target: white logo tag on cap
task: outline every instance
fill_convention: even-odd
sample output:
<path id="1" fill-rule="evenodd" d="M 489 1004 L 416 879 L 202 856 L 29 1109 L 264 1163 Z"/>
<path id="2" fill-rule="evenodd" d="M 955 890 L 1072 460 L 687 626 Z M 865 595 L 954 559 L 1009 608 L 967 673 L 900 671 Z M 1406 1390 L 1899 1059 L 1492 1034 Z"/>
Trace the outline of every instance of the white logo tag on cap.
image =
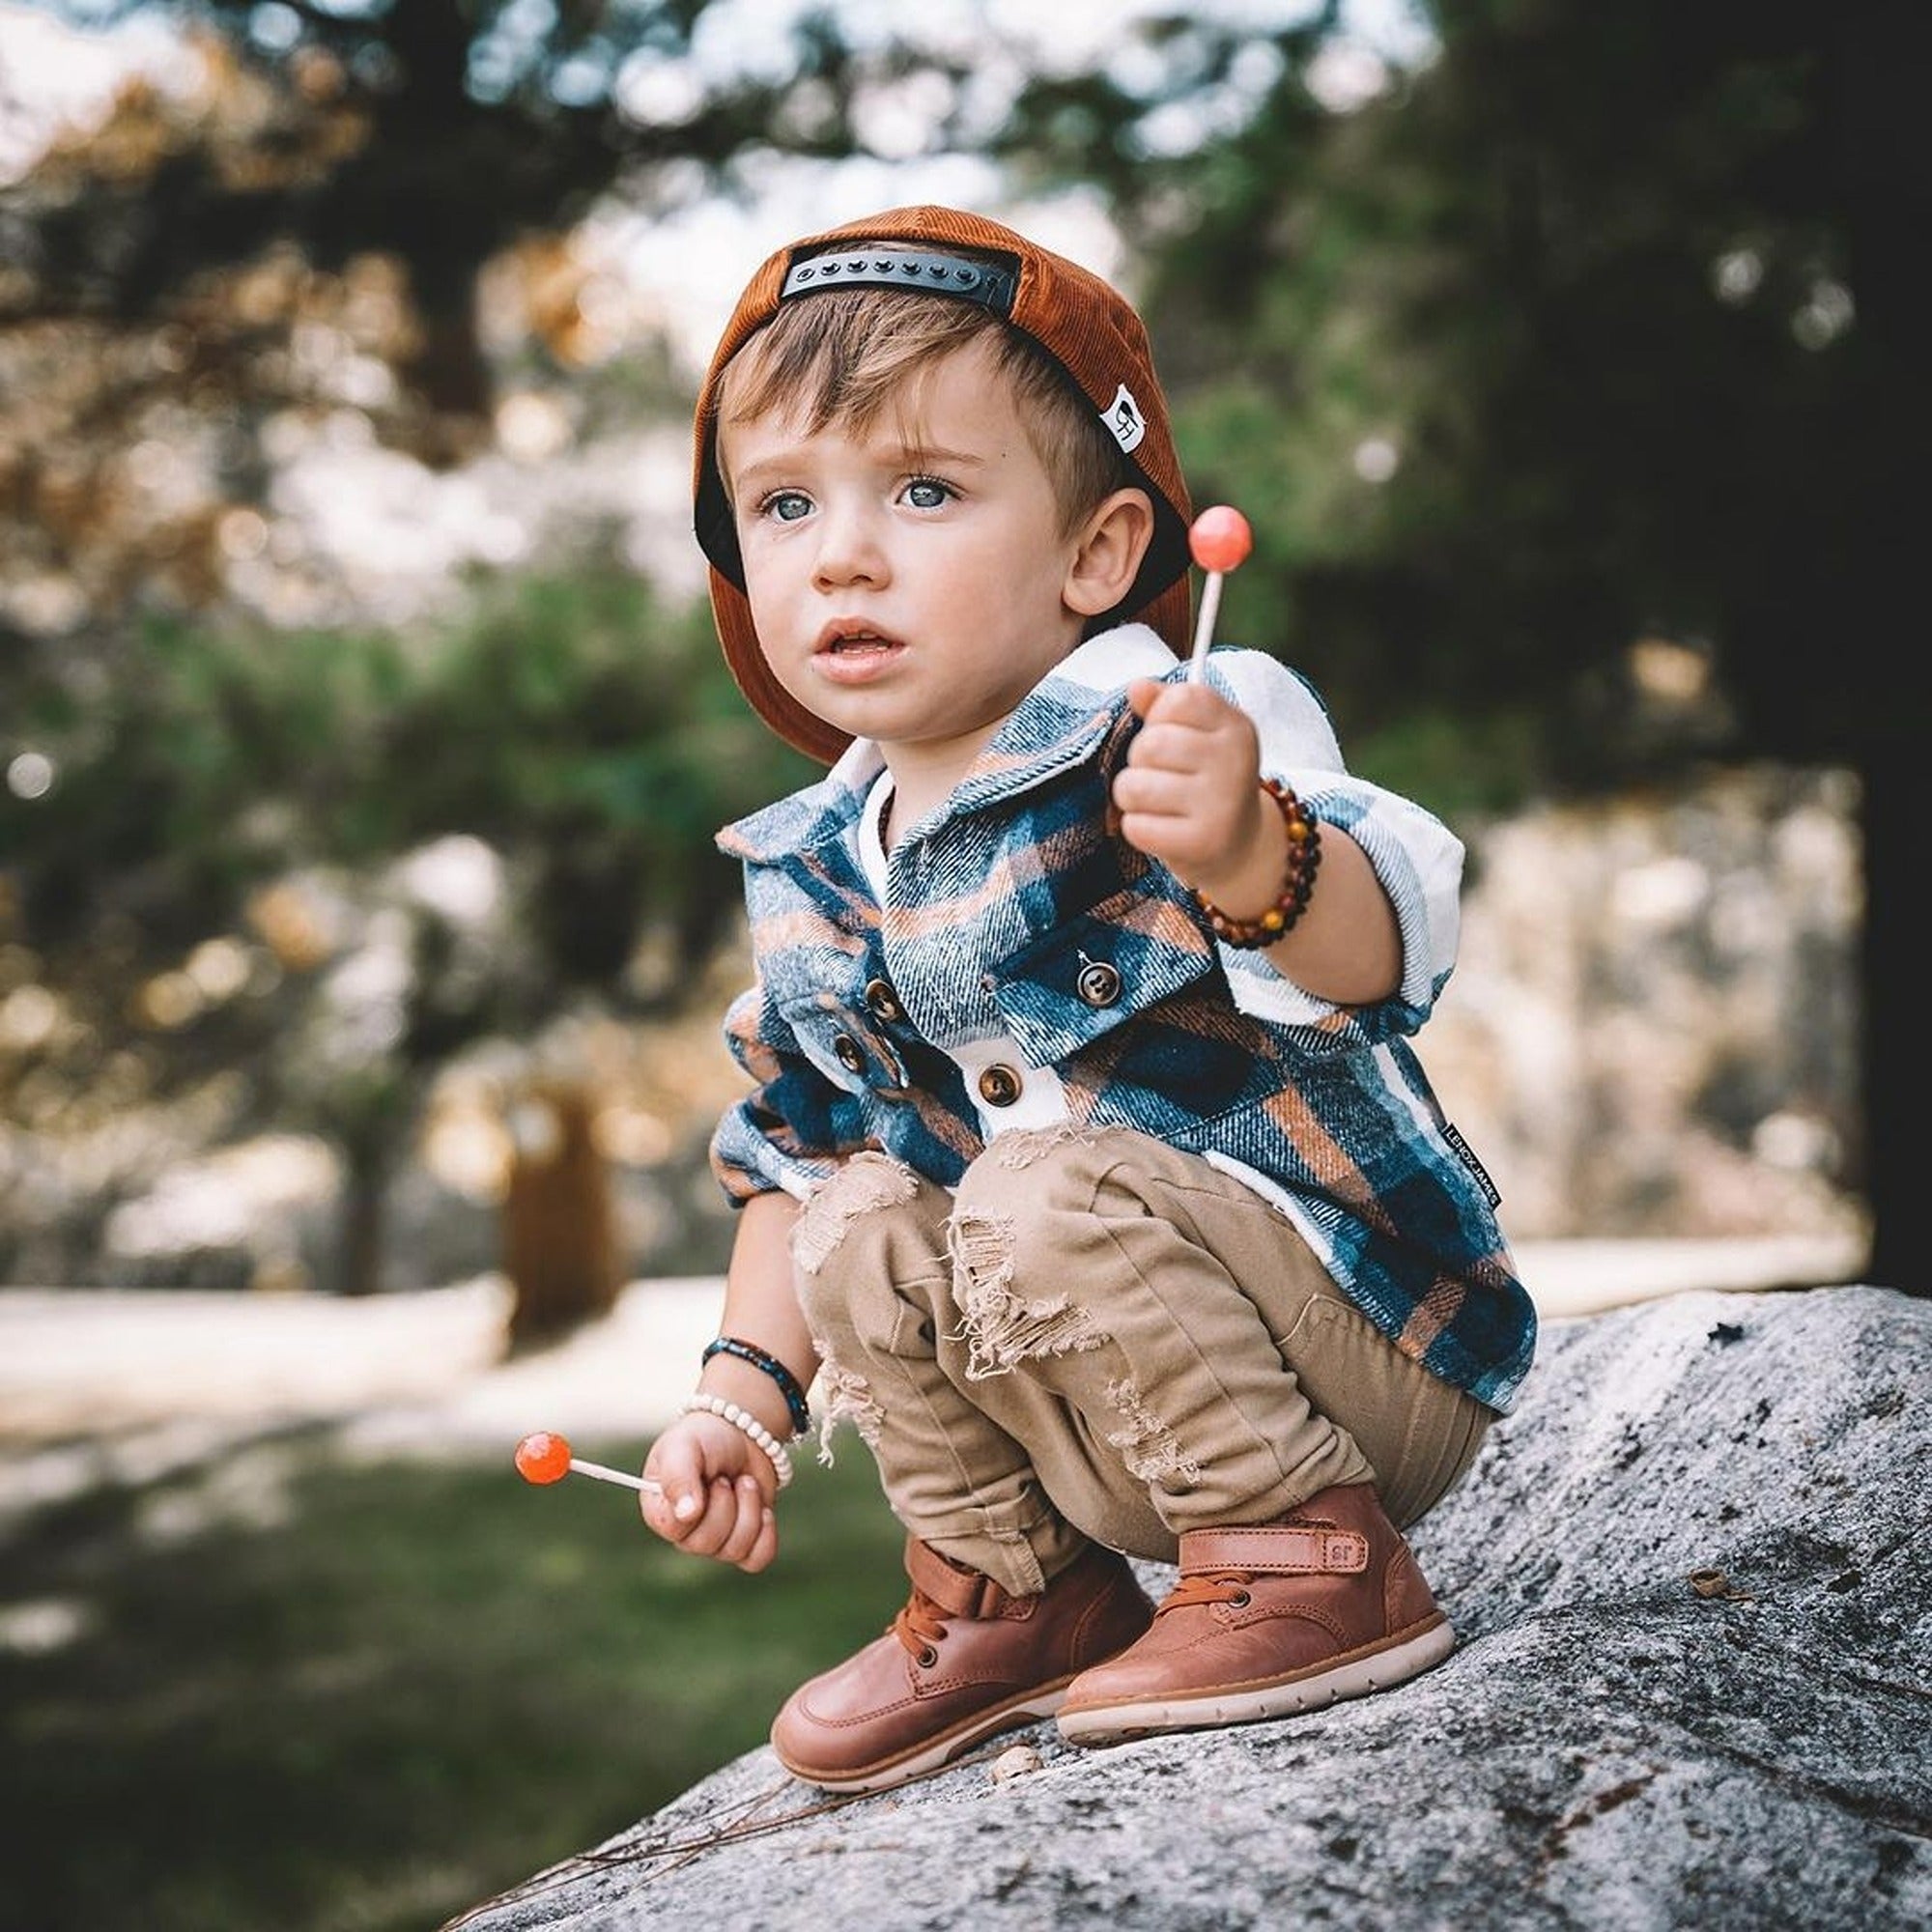
<path id="1" fill-rule="evenodd" d="M 1131 452 L 1145 437 L 1147 425 L 1138 404 L 1123 383 L 1119 388 L 1113 403 L 1102 414 L 1102 422 L 1119 443 L 1123 452 Z"/>

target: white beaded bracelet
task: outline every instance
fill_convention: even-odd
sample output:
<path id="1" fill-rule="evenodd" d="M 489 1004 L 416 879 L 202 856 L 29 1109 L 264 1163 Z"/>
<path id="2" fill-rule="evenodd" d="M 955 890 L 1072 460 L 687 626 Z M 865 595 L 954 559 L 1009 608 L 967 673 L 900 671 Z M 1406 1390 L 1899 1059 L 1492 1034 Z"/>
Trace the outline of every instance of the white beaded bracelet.
<path id="1" fill-rule="evenodd" d="M 740 1431 L 766 1455 L 774 1469 L 778 1490 L 782 1491 L 793 1479 L 793 1466 L 787 1449 L 756 1417 L 736 1404 L 711 1394 L 699 1393 L 692 1396 L 684 1403 L 682 1412 L 703 1411 L 716 1415 Z"/>

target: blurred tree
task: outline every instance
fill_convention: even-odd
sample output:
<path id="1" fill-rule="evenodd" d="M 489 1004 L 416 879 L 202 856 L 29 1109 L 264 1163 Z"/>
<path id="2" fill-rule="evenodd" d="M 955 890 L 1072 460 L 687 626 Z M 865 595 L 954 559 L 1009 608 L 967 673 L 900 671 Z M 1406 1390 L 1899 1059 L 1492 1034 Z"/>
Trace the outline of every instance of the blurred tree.
<path id="1" fill-rule="evenodd" d="M 1932 148 L 1923 98 L 1932 71 L 1932 11 L 1901 0 L 1717 0 L 1690 9 L 1662 0 L 1435 0 L 1435 58 L 1334 112 L 1305 31 L 1277 43 L 1273 81 L 1237 124 L 1176 152 L 1156 152 L 1145 104 L 1101 86 L 1045 85 L 1020 98 L 1004 147 L 1016 165 L 1104 181 L 1147 268 L 1146 298 L 1199 499 L 1241 502 L 1259 537 L 1223 619 L 1310 668 L 1370 759 L 1435 760 L 1425 794 L 1451 807 L 1503 804 L 1524 788 L 1600 785 L 1701 756 L 1765 757 L 1855 767 L 1862 786 L 1866 907 L 1863 1185 L 1876 1222 L 1870 1279 L 1918 1283 L 1909 1179 L 1923 1062 L 1901 928 L 1918 888 L 1910 765 L 1932 719 L 1893 670 L 1916 621 L 1911 540 L 1931 392 L 1919 364 L 1932 323 L 1920 245 L 1932 223 Z"/>
<path id="2" fill-rule="evenodd" d="M 1304 663 L 1348 716 L 1357 752 L 1453 810 L 1715 754 L 1851 763 L 1863 781 L 1868 905 L 1865 1183 L 1877 1225 L 1873 1277 L 1900 1283 L 1915 1038 L 1903 1002 L 1909 746 L 1926 719 L 1886 674 L 1898 630 L 1928 389 L 1909 362 L 1928 320 L 1915 252 L 1932 196 L 1919 99 L 1932 13 L 1906 0 L 1715 0 L 1690 11 L 1659 0 L 1435 0 L 1436 57 L 1381 87 L 1338 87 L 1332 0 L 1271 35 L 1191 8 L 1127 26 L 1094 71 L 1042 71 L 1003 94 L 992 147 L 1020 185 L 1098 184 L 1134 246 L 1198 495 L 1247 507 L 1261 539 L 1231 598 L 1229 624 Z M 0 638 L 0 708 L 66 705 L 67 774 L 100 772 L 103 796 L 62 780 L 75 864 L 26 863 L 35 921 L 105 902 L 165 924 L 183 885 L 222 892 L 276 817 L 250 808 L 229 766 L 276 743 L 230 665 L 218 744 L 179 707 L 177 742 L 133 731 L 125 774 L 96 762 L 125 668 L 111 644 L 59 620 L 60 585 L 77 583 L 95 611 L 219 600 L 229 525 L 217 500 L 123 552 L 98 541 L 99 514 L 160 411 L 199 411 L 225 503 L 260 501 L 272 469 L 267 429 L 290 401 L 361 411 L 384 439 L 441 463 L 477 446 L 491 395 L 472 296 L 492 264 L 554 235 L 614 185 L 651 208 L 750 178 L 775 156 L 863 151 L 867 105 L 915 80 L 928 153 L 982 128 L 993 29 L 963 50 L 905 36 L 858 47 L 836 8 L 807 17 L 784 44 L 720 46 L 728 0 L 653 0 L 547 8 L 414 0 L 345 12 L 265 0 L 199 7 L 232 77 L 222 111 L 176 120 L 136 90 L 99 142 L 61 150 L 0 199 L 0 384 L 7 408 L 66 411 L 0 443 L 0 492 L 50 582 L 35 624 Z M 307 731 L 268 790 L 364 855 L 402 834 L 362 753 L 388 750 L 413 829 L 538 826 L 555 956 L 610 965 L 623 953 L 639 849 L 696 906 L 671 854 L 705 850 L 723 801 L 677 789 L 686 746 L 617 703 L 573 714 L 589 735 L 520 750 L 521 707 L 575 677 L 509 621 L 455 650 L 475 675 L 411 713 L 414 655 L 396 640 L 332 639 L 306 656 Z M 535 334 L 561 368 L 582 320 L 565 280 Z M 300 352 L 320 329 L 355 344 L 323 379 Z M 159 858 L 146 799 L 188 843 Z M 396 379 L 372 402 L 368 360 Z"/>
<path id="3" fill-rule="evenodd" d="M 34 630 L 71 625 L 76 596 L 96 623 L 153 604 L 197 610 L 222 598 L 237 552 L 259 548 L 263 532 L 235 511 L 263 502 L 294 429 L 354 414 L 382 445 L 443 469 L 490 448 L 506 359 L 484 338 L 493 276 L 550 375 L 577 373 L 594 362 L 607 330 L 595 317 L 596 279 L 571 261 L 565 237 L 610 192 L 649 217 L 737 187 L 775 158 L 866 153 L 858 123 L 913 71 L 939 88 L 922 99 L 933 147 L 945 146 L 968 59 L 878 31 L 855 48 L 833 11 L 747 34 L 729 0 L 582 0 L 532 8 L 516 0 L 411 0 L 337 9 L 280 0 L 51 0 L 49 11 L 92 27 L 158 14 L 180 25 L 197 81 L 128 78 L 103 126 L 61 134 L 18 180 L 0 182 L 0 565 L 25 584 Z"/>
<path id="4" fill-rule="evenodd" d="M 379 1281 L 384 1190 L 431 1076 L 454 1054 L 496 1029 L 527 1036 L 589 992 L 633 1013 L 671 1000 L 738 900 L 710 835 L 792 769 L 744 711 L 697 613 L 668 616 L 621 567 L 539 577 L 463 622 L 394 636 L 373 627 L 290 626 L 287 609 L 328 604 L 329 584 L 272 498 L 290 446 L 342 434 L 447 468 L 492 449 L 505 379 L 562 422 L 561 389 L 599 421 L 687 415 L 659 352 L 636 344 L 621 373 L 599 365 L 601 327 L 568 231 L 609 189 L 653 213 L 732 186 L 763 158 L 862 152 L 858 117 L 914 71 L 948 93 L 974 62 L 876 32 L 858 49 L 830 13 L 754 34 L 713 0 L 621 0 L 550 8 L 428 0 L 340 10 L 298 4 L 83 4 L 52 8 L 88 26 L 162 12 L 183 27 L 196 78 L 125 82 L 101 127 L 63 135 L 0 195 L 0 720 L 55 786 L 50 804 L 7 799 L 0 927 L 84 1018 L 103 1064 L 131 1031 L 152 1081 L 197 1082 L 232 1060 L 248 1070 L 230 1129 L 294 1113 L 334 1140 L 347 1173 L 338 1283 L 356 1292 Z M 265 998 L 202 999 L 181 968 L 194 948 L 233 931 L 254 887 L 357 867 L 327 890 L 343 929 Z M 395 855 L 457 831 L 504 854 L 531 931 L 483 975 L 450 970 L 453 928 L 385 877 Z M 258 558 L 256 609 L 274 599 L 279 625 L 238 614 L 235 578 Z M 943 146 L 951 108 L 925 93 L 932 141 Z M 29 1065 L 43 1110 L 60 1083 Z M 512 342 L 487 337 L 507 298 Z"/>
<path id="5" fill-rule="evenodd" d="M 543 1342 L 609 1310 L 622 1282 L 604 1160 L 597 1151 L 591 1107 L 580 1087 L 538 1087 L 521 1096 L 509 1114 L 513 1154 L 504 1207 L 505 1270 L 520 1289 L 510 1321 L 509 1341 L 518 1346 Z"/>
<path id="6" fill-rule="evenodd" d="M 804 14 L 790 30 L 756 22 L 757 43 L 727 44 L 747 27 L 716 0 L 578 0 L 534 7 L 508 0 L 408 0 L 338 9 L 293 0 L 54 0 L 53 10 L 93 26 L 161 11 L 204 37 L 252 105 L 243 125 L 168 131 L 153 89 L 135 91 L 118 141 L 74 152 L 14 196 L 10 239 L 33 294 L 13 312 L 131 321 L 169 317 L 206 281 L 288 249 L 324 274 L 374 254 L 402 265 L 415 327 L 400 360 L 405 388 L 455 428 L 488 419 L 492 382 L 475 331 L 477 275 L 521 238 L 561 234 L 613 187 L 646 209 L 725 187 L 753 155 L 842 156 L 865 151 L 854 108 L 912 70 L 958 81 L 971 62 L 893 34 L 857 47 L 834 8 Z M 934 144 L 945 142 L 945 112 L 934 115 Z"/>
<path id="7" fill-rule="evenodd" d="M 711 832 L 808 773 L 802 758 L 776 751 L 725 674 L 701 610 L 664 611 L 635 573 L 611 565 L 482 585 L 470 610 L 404 639 L 385 633 L 269 633 L 257 624 L 153 619 L 109 678 L 95 679 L 70 639 L 58 670 L 23 684 L 10 728 L 46 749 L 61 773 L 57 811 L 12 804 L 0 901 L 0 941 L 23 939 L 72 1014 L 76 1093 L 133 1046 L 143 1091 L 182 1089 L 233 1069 L 227 1131 L 301 1122 L 340 1150 L 345 1176 L 335 1286 L 358 1293 L 380 1284 L 384 1195 L 438 1070 L 486 1037 L 528 1038 L 580 1000 L 636 1017 L 672 1009 L 738 905 L 736 868 L 712 847 Z M 202 986 L 189 970 L 216 943 L 242 960 Z M 596 1215 L 580 1225 L 611 1264 Z"/>

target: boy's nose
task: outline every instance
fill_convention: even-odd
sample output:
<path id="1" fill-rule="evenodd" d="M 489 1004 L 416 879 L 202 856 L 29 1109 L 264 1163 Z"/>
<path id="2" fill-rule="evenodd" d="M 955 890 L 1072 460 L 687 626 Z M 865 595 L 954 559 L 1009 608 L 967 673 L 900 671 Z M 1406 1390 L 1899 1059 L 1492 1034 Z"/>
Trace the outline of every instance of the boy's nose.
<path id="1" fill-rule="evenodd" d="M 881 582 L 889 572 L 884 550 L 873 521 L 858 508 L 822 510 L 814 574 L 822 583 Z"/>

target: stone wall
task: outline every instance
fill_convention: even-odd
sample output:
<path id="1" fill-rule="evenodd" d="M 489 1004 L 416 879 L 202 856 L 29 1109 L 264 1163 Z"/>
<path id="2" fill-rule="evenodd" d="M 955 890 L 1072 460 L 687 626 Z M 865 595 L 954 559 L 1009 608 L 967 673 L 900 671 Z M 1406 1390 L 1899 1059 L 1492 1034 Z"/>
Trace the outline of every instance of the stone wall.
<path id="1" fill-rule="evenodd" d="M 1862 901 L 1855 784 L 1848 775 L 1764 766 L 1711 774 L 1676 788 L 1535 810 L 1472 835 L 1460 966 L 1417 1045 L 1444 1101 L 1503 1192 L 1503 1220 L 1513 1238 L 1746 1236 L 1855 1231 L 1861 1221 L 1857 956 Z"/>
<path id="2" fill-rule="evenodd" d="M 1534 810 L 1466 834 L 1470 852 L 1460 967 L 1416 1044 L 1448 1109 L 1501 1189 L 1504 1225 L 1514 1239 L 1859 1235 L 1856 952 L 1861 910 L 1855 795 L 1845 775 L 1765 767 L 1711 774 L 1673 790 Z M 232 1146 L 214 1083 L 175 1108 L 91 1105 L 92 1128 L 68 1132 L 21 1119 L 0 1127 L 0 1280 L 15 1285 L 304 1287 L 331 1278 L 340 1160 L 323 1140 L 283 1130 Z M 597 1092 L 599 1140 L 612 1160 L 622 1271 L 631 1277 L 716 1273 L 728 1253 L 730 1215 L 704 1164 L 704 1146 L 718 1112 L 744 1090 L 721 1038 L 723 1007 L 749 971 L 742 948 L 711 964 L 684 1018 L 645 1029 L 600 1019 L 560 1028 L 556 1050 Z M 390 1189 L 387 1284 L 431 1287 L 494 1267 L 501 1258 L 494 1186 L 512 1138 L 489 1065 L 453 1069 L 433 1095 L 416 1151 Z M 499 1053 L 542 1059 L 546 1042 L 516 1041 Z M 0 1022 L 0 1075 L 13 1048 Z"/>

